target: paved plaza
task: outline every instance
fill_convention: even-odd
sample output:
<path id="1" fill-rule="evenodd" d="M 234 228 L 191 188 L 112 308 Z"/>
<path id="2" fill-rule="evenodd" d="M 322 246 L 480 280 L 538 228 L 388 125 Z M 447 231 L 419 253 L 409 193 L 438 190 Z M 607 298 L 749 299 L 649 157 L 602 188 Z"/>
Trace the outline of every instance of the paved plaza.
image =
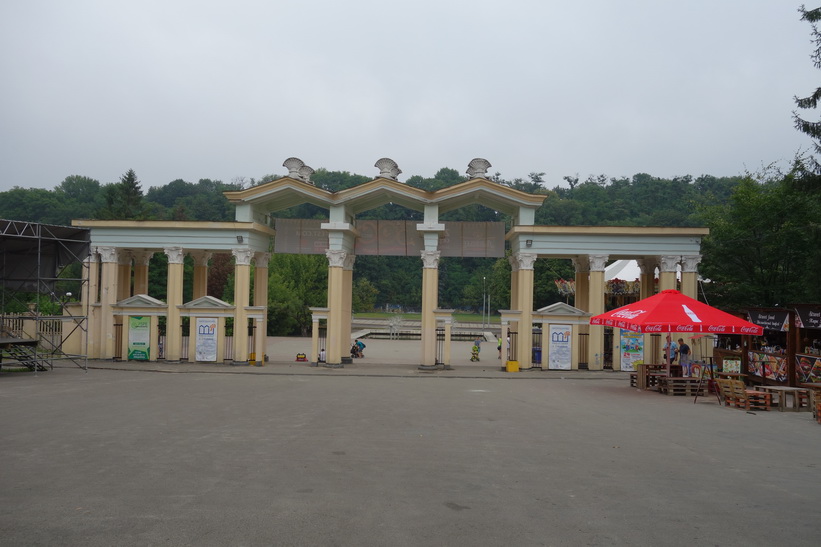
<path id="1" fill-rule="evenodd" d="M 309 351 L 309 340 L 270 340 L 271 360 L 263 367 L 173 364 L 91 362 L 88 372 L 66 363 L 44 373 L 0 373 L 0 466 L 0 536 L 3 545 L 338 545 L 342 546 L 607 545 L 817 545 L 821 532 L 821 428 L 808 413 L 750 412 L 720 407 L 714 397 L 670 397 L 630 388 L 626 372 L 502 372 L 493 345 L 485 344 L 481 363 L 469 363 L 469 344 L 458 350 L 452 371 L 422 372 L 412 362 L 418 354 L 418 342 L 367 341 L 366 357 L 343 369 L 327 369 L 293 361 L 296 351 Z"/>

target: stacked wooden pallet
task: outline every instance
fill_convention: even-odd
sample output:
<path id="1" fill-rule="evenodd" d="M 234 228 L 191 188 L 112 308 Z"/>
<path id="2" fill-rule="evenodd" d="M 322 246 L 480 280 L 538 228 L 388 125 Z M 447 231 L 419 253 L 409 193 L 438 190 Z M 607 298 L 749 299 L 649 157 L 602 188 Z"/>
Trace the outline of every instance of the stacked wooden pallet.
<path id="1" fill-rule="evenodd" d="M 707 382 L 700 383 L 699 378 L 681 377 L 660 377 L 658 380 L 658 388 L 659 392 L 667 395 L 680 396 L 693 396 L 697 395 L 701 396 L 706 395 Z"/>

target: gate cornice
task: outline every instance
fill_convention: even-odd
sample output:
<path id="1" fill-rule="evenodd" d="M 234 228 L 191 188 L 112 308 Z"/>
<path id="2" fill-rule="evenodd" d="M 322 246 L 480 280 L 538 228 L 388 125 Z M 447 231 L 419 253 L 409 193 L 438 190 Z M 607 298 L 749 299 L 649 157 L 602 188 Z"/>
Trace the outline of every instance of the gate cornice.
<path id="1" fill-rule="evenodd" d="M 426 205 L 437 205 L 441 213 L 478 203 L 492 209 L 515 216 L 522 208 L 534 210 L 541 206 L 547 196 L 540 194 L 529 194 L 480 177 L 431 192 L 416 188 L 394 180 L 381 177 L 359 185 L 336 192 L 331 192 L 317 187 L 310 183 L 288 177 L 284 177 L 265 184 L 239 191 L 231 191 L 223 193 L 231 203 L 253 207 L 256 211 L 274 212 L 304 203 L 308 203 L 325 208 L 344 205 L 349 212 L 356 214 L 390 203 L 396 203 L 412 210 L 423 211 Z"/>

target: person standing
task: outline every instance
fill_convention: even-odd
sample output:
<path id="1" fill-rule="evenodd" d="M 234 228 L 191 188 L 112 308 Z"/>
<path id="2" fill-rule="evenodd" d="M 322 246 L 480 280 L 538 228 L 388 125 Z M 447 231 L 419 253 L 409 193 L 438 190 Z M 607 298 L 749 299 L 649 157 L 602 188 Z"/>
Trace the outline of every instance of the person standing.
<path id="1" fill-rule="evenodd" d="M 684 377 L 688 377 L 692 374 L 691 365 L 691 351 L 690 346 L 686 344 L 682 338 L 678 338 L 678 348 L 679 362 L 682 367 L 682 374 Z"/>
<path id="2" fill-rule="evenodd" d="M 671 366 L 674 362 L 677 355 L 678 347 L 676 343 L 672 341 L 672 338 L 670 334 L 667 334 L 666 339 L 666 343 L 663 348 L 664 354 L 665 363 L 667 368 L 667 373 L 669 377 L 671 374 Z"/>

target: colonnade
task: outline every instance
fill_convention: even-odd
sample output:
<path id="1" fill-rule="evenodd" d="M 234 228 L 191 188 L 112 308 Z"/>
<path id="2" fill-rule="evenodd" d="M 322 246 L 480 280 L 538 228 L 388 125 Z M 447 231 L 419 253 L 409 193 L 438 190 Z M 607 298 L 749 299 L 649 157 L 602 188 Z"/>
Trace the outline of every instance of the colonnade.
<path id="1" fill-rule="evenodd" d="M 207 296 L 208 270 L 213 251 L 170 246 L 158 251 L 109 246 L 95 246 L 86 261 L 88 266 L 84 270 L 88 289 L 83 304 L 85 313 L 89 318 L 88 354 L 90 358 L 111 359 L 118 353 L 114 331 L 115 317 L 126 317 L 126 311 L 118 307 L 119 302 L 136 295 L 149 295 L 148 279 L 149 263 L 155 252 L 163 252 L 168 258 L 165 307 L 155 312 L 166 317 L 165 359 L 172 362 L 179 361 L 182 354 L 183 333 L 182 329 L 184 282 L 184 259 L 187 254 L 194 260 L 192 291 L 193 301 Z M 235 248 L 231 250 L 234 259 L 233 348 L 232 362 L 245 365 L 249 359 L 249 318 L 254 319 L 256 332 L 254 351 L 256 359 L 264 359 L 267 318 L 268 270 L 269 253 L 255 252 L 248 248 Z M 251 262 L 255 268 L 253 293 L 251 289 Z"/>

